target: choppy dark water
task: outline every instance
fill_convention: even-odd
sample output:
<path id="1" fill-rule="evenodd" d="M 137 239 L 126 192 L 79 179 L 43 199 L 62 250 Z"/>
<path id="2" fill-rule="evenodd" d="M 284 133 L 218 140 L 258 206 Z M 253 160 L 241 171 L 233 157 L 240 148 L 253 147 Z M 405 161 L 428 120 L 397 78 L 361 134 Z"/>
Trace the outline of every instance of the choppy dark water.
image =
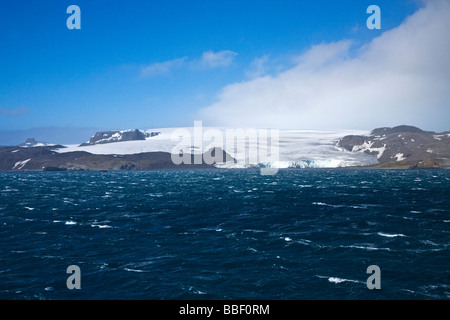
<path id="1" fill-rule="evenodd" d="M 126 172 L 0 173 L 0 299 L 450 299 L 450 171 L 304 169 L 300 170 L 283 170 L 273 176 L 261 176 L 257 170 L 211 170 Z M 81 290 L 69 290 L 66 286 L 68 265 L 78 265 L 81 270 Z M 368 265 L 378 265 L 381 270 L 381 290 L 369 290 L 366 285 Z"/>

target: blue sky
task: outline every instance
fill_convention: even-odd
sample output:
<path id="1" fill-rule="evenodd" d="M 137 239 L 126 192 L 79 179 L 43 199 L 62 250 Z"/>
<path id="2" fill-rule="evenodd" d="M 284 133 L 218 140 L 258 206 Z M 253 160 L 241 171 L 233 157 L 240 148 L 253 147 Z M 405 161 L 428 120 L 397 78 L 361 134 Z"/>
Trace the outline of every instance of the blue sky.
<path id="1" fill-rule="evenodd" d="M 225 109 L 227 105 L 215 106 L 225 89 L 231 85 L 249 82 L 264 76 L 275 77 L 296 66 L 296 59 L 316 45 L 333 43 L 348 39 L 353 41 L 346 54 L 350 56 L 387 31 L 396 28 L 424 5 L 418 1 L 347 1 L 252 1 L 217 0 L 167 1 L 102 1 L 64 0 L 28 1 L 17 0 L 0 2 L 0 132 L 11 135 L 9 141 L 16 139 L 13 132 L 30 134 L 38 127 L 41 136 L 48 139 L 44 129 L 55 132 L 55 128 L 79 128 L 83 135 L 93 128 L 110 129 L 147 128 L 191 126 L 210 106 Z M 382 30 L 370 30 L 366 28 L 366 7 L 376 3 L 382 10 Z M 81 30 L 67 30 L 67 7 L 74 4 L 81 8 Z M 206 124 L 223 124 L 210 117 L 205 117 Z M 66 138 L 62 143 L 73 142 Z"/>

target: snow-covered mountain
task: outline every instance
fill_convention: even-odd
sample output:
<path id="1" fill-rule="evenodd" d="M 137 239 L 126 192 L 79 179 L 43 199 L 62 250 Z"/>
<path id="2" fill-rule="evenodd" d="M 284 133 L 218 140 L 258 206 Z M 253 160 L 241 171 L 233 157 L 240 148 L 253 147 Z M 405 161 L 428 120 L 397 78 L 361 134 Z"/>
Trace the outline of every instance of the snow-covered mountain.
<path id="1" fill-rule="evenodd" d="M 360 166 L 368 166 L 382 168 L 450 168 L 450 132 L 435 133 L 408 126 L 400 126 L 392 128 L 379 128 L 370 132 L 352 131 L 281 130 L 212 128 L 195 126 L 182 128 L 168 128 L 98 132 L 87 143 L 80 145 L 49 145 L 30 139 L 23 146 L 0 147 L 0 170 L 129 170 L 215 168 L 330 168 Z"/>
<path id="2" fill-rule="evenodd" d="M 94 135 L 89 144 L 77 145 L 68 145 L 55 151 L 61 153 L 65 153 L 77 151 L 83 151 L 98 155 L 125 155 L 152 152 L 159 152 L 176 153 L 181 152 L 198 154 L 203 153 L 213 147 L 220 147 L 237 160 L 236 163 L 228 163 L 218 164 L 217 167 L 234 168 L 241 168 L 258 166 L 282 168 L 295 167 L 301 168 L 306 167 L 326 167 L 330 168 L 350 166 L 369 165 L 377 162 L 376 157 L 363 153 L 357 153 L 349 151 L 336 145 L 343 136 L 367 134 L 365 131 L 325 131 L 303 130 L 278 130 L 279 135 L 278 154 L 274 156 L 270 155 L 273 145 L 265 143 L 260 134 L 264 132 L 270 137 L 271 130 L 256 131 L 256 137 L 248 130 L 242 129 L 239 133 L 236 129 L 222 128 L 214 128 L 202 127 L 200 133 L 200 139 L 198 128 L 192 127 L 182 128 L 159 128 L 140 131 L 136 130 L 129 130 L 118 132 L 98 133 Z M 137 139 L 124 141 L 124 133 L 132 133 Z M 227 138 L 230 134 L 236 140 L 231 145 Z M 215 135 L 216 140 L 210 138 L 211 134 Z"/>
<path id="3" fill-rule="evenodd" d="M 37 141 L 33 138 L 28 138 L 25 142 L 19 145 L 19 147 L 23 147 L 27 148 L 36 147 L 48 146 L 53 145 L 46 142 L 41 141 Z"/>
<path id="4" fill-rule="evenodd" d="M 126 130 L 106 131 L 98 132 L 94 134 L 88 142 L 81 144 L 81 146 L 87 146 L 99 144 L 114 143 L 114 142 L 135 141 L 144 140 L 147 138 L 155 136 L 159 134 L 159 132 L 143 132 L 137 129 L 132 130 Z"/>

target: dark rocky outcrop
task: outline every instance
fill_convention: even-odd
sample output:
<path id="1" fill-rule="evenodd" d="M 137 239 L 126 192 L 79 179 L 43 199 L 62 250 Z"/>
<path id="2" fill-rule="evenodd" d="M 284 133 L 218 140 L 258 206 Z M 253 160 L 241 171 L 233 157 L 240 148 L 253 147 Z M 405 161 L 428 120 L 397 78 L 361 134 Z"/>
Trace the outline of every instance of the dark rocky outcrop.
<path id="1" fill-rule="evenodd" d="M 59 153 L 54 150 L 64 148 L 62 145 L 30 148 L 10 147 L 0 147 L 0 171 L 46 171 L 85 170 L 142 170 L 165 169 L 183 169 L 206 168 L 215 168 L 214 164 L 209 163 L 202 160 L 198 162 L 194 162 L 195 158 L 203 155 L 190 155 L 190 160 L 178 165 L 173 163 L 171 153 L 161 152 L 150 152 L 137 154 L 121 155 L 97 155 L 82 151 Z M 235 161 L 232 157 L 219 148 L 215 148 L 206 152 L 201 159 L 205 159 L 208 154 L 222 152 L 224 156 L 225 161 Z"/>

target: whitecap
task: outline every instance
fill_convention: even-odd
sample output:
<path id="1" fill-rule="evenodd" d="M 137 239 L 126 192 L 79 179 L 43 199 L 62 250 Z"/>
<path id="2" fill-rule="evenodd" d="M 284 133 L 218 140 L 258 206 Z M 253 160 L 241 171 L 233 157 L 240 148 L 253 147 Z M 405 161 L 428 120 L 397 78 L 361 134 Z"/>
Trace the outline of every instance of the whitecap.
<path id="1" fill-rule="evenodd" d="M 327 279 L 329 282 L 337 284 L 345 282 L 359 283 L 363 283 L 363 282 L 355 280 L 342 278 L 336 277 L 332 277 L 316 275 L 316 277 L 324 279 Z"/>
<path id="2" fill-rule="evenodd" d="M 419 240 L 419 242 L 423 243 L 423 244 L 435 246 L 439 246 L 440 245 L 436 243 L 429 240 Z"/>
<path id="3" fill-rule="evenodd" d="M 258 233 L 262 233 L 266 231 L 262 230 L 252 229 L 245 229 L 242 231 L 247 232 Z M 279 235 L 279 233 L 272 233 L 268 235 L 274 236 L 272 235 Z"/>
<path id="4" fill-rule="evenodd" d="M 106 225 L 98 225 L 92 224 L 91 227 L 97 227 L 101 229 L 104 228 L 112 228 L 112 226 Z"/>
<path id="5" fill-rule="evenodd" d="M 26 207 L 24 208 L 31 211 L 35 210 L 35 208 L 30 207 Z"/>
<path id="6" fill-rule="evenodd" d="M 191 287 L 189 287 L 189 291 L 195 294 L 203 295 L 207 294 L 206 292 L 202 292 L 202 291 L 194 289 L 191 285 Z"/>
<path id="7" fill-rule="evenodd" d="M 345 279 L 336 277 L 329 277 L 328 280 L 329 282 L 339 284 L 337 283 L 347 282 L 351 282 L 358 283 L 358 281 L 349 279 Z"/>
<path id="8" fill-rule="evenodd" d="M 381 232 L 378 232 L 378 235 L 385 237 L 391 237 L 389 238 L 396 237 L 406 237 L 406 235 L 402 234 L 389 234 Z"/>
<path id="9" fill-rule="evenodd" d="M 342 208 L 346 207 L 351 208 L 349 207 L 354 208 L 358 208 L 360 207 L 353 206 L 337 205 L 329 204 L 321 202 L 314 202 L 312 203 L 313 205 L 326 206 L 334 208 Z"/>
<path id="10" fill-rule="evenodd" d="M 148 271 L 136 269 L 125 268 L 124 270 L 130 272 L 143 273 L 148 272 Z"/>
<path id="11" fill-rule="evenodd" d="M 356 205 L 350 206 L 351 208 L 358 209 L 368 209 L 369 205 L 370 206 L 372 205 L 364 204 L 359 204 L 361 205 Z"/>
<path id="12" fill-rule="evenodd" d="M 406 289 L 401 289 L 401 290 L 412 294 L 416 294 L 416 292 L 412 290 Z"/>
<path id="13" fill-rule="evenodd" d="M 147 195 L 150 195 L 148 196 L 155 197 L 163 197 L 163 194 L 161 193 L 151 193 Z"/>
<path id="14" fill-rule="evenodd" d="M 66 220 L 65 225 L 75 225 L 78 223 L 74 221 L 67 221 Z"/>
<path id="15" fill-rule="evenodd" d="M 358 246 L 358 245 L 342 246 L 342 245 L 338 247 L 344 248 L 348 248 L 361 249 L 369 251 L 376 251 L 380 250 L 389 251 L 393 251 L 389 248 L 379 248 L 371 246 Z"/>
<path id="16" fill-rule="evenodd" d="M 292 239 L 288 237 L 286 237 L 283 239 L 287 242 L 293 241 L 292 240 Z"/>
<path id="17" fill-rule="evenodd" d="M 311 245 L 311 241 L 306 239 L 301 239 L 293 242 L 295 242 L 295 243 L 307 246 L 310 246 Z"/>

